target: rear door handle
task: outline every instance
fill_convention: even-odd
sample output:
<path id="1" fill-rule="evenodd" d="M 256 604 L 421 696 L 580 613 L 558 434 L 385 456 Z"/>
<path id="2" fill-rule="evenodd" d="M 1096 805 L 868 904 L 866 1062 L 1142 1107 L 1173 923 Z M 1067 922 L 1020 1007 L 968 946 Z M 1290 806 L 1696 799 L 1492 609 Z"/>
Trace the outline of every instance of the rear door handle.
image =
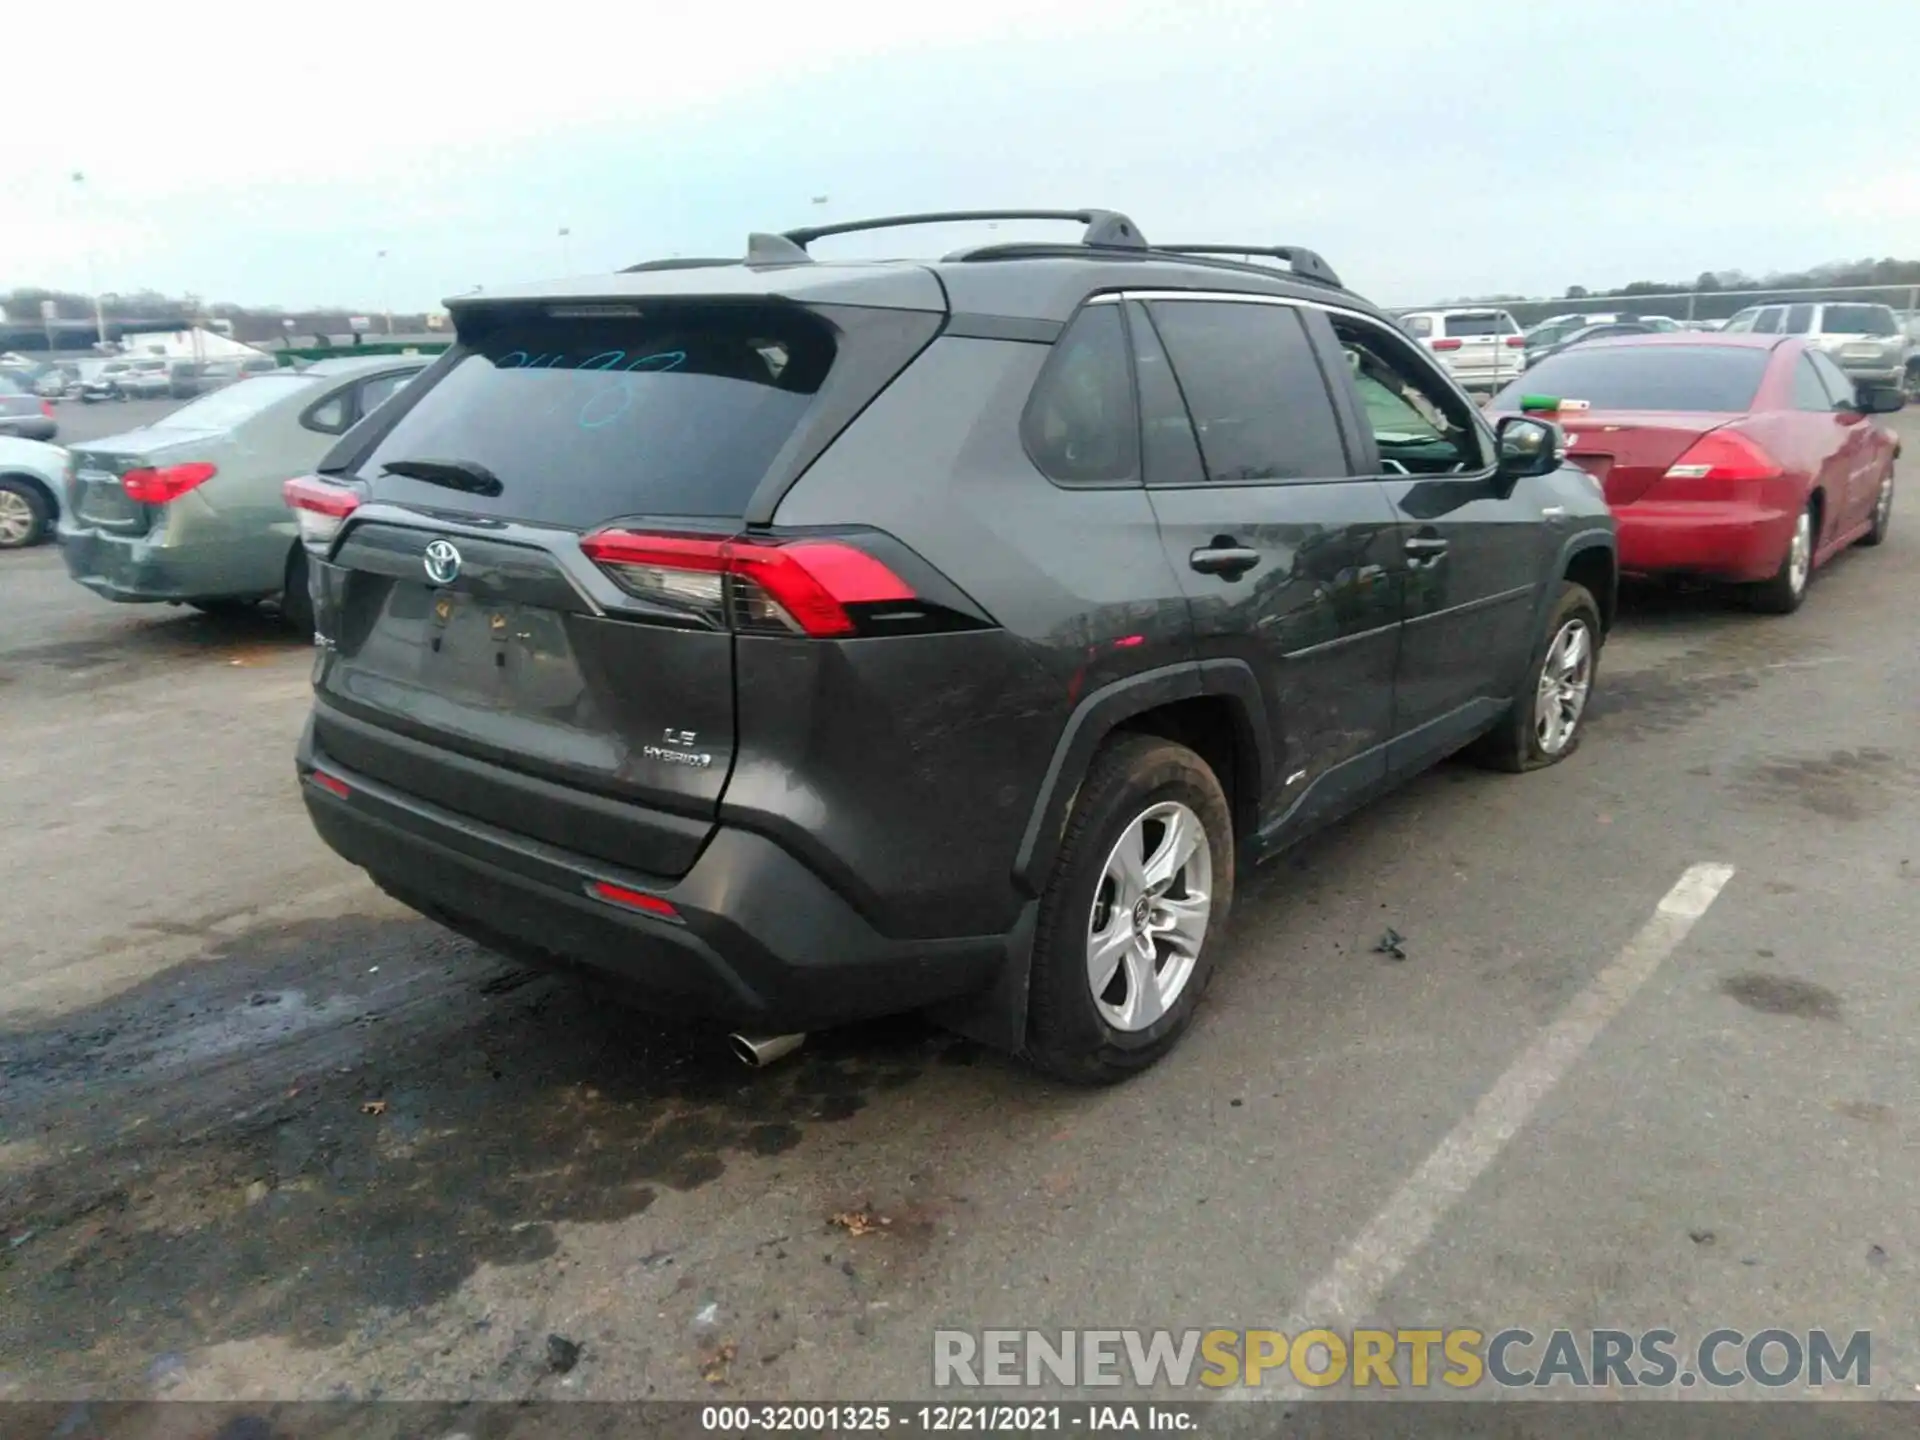
<path id="1" fill-rule="evenodd" d="M 1449 547 L 1449 542 L 1442 537 L 1414 536 L 1405 540 L 1404 547 L 1408 554 L 1416 557 L 1437 556 L 1445 553 Z"/>
<path id="2" fill-rule="evenodd" d="M 1259 550 L 1239 546 L 1226 537 L 1217 537 L 1210 546 L 1192 550 L 1189 563 L 1192 569 L 1203 574 L 1216 575 L 1228 580 L 1235 580 L 1257 566 L 1261 558 Z"/>

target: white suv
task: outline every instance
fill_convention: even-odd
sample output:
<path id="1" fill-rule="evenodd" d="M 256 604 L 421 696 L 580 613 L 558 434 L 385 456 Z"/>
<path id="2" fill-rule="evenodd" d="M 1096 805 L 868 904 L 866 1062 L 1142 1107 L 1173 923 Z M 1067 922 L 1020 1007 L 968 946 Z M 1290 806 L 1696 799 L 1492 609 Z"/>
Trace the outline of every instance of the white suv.
<path id="1" fill-rule="evenodd" d="M 1889 305 L 1850 302 L 1769 304 L 1742 310 L 1727 323 L 1727 332 L 1801 335 L 1826 352 L 1857 385 L 1877 389 L 1899 389 L 1911 398 L 1920 388 L 1920 355 Z"/>
<path id="2" fill-rule="evenodd" d="M 1464 390 L 1492 393 L 1519 376 L 1524 368 L 1524 340 L 1515 319 L 1506 310 L 1491 308 L 1462 308 L 1408 312 L 1398 318 L 1402 327 L 1434 353 Z"/>

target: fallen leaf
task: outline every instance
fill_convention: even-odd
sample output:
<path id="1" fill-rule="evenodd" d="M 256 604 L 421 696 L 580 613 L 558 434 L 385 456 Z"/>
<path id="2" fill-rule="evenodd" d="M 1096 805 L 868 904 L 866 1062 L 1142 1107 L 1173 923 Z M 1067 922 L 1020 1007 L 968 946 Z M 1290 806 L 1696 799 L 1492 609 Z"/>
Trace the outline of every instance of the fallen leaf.
<path id="1" fill-rule="evenodd" d="M 890 1218 L 876 1213 L 870 1203 L 855 1210 L 836 1213 L 830 1217 L 829 1223 L 845 1230 L 852 1236 L 857 1237 L 878 1232 L 893 1223 Z"/>
<path id="2" fill-rule="evenodd" d="M 373 1116 L 383 1115 L 387 1109 L 388 1103 L 384 1098 L 363 1103 L 360 1108 L 362 1114 Z"/>
<path id="3" fill-rule="evenodd" d="M 728 1381 L 730 1366 L 737 1354 L 736 1342 L 728 1341 L 721 1345 L 711 1354 L 701 1360 L 702 1379 L 712 1386 L 724 1386 Z"/>

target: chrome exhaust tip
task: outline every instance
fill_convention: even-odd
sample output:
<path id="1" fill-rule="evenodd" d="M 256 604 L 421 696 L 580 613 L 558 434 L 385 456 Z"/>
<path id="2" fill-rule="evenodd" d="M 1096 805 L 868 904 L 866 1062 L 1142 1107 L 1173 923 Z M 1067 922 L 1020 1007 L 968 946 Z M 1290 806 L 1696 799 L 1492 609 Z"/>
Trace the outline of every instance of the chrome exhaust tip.
<path id="1" fill-rule="evenodd" d="M 803 1032 L 769 1036 L 753 1036 L 736 1033 L 728 1035 L 728 1044 L 734 1055 L 744 1064 L 751 1068 L 766 1068 L 800 1048 L 807 1038 Z"/>

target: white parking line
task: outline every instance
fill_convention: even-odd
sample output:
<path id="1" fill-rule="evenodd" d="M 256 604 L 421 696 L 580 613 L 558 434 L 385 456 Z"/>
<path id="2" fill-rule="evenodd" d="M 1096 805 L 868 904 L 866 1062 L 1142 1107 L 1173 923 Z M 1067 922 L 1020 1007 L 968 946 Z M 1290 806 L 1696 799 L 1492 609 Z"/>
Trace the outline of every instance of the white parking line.
<path id="1" fill-rule="evenodd" d="M 1734 874 L 1732 864 L 1702 863 L 1689 867 L 1660 902 L 1644 927 L 1518 1058 L 1365 1227 L 1326 1274 L 1306 1292 L 1281 1330 L 1290 1337 L 1312 1328 L 1341 1328 L 1367 1315 L 1405 1265 L 1424 1247 L 1441 1219 L 1485 1171 L 1604 1028 L 1690 932 Z M 1311 1392 L 1291 1383 L 1279 1389 L 1229 1391 L 1237 1399 L 1303 1399 Z"/>

